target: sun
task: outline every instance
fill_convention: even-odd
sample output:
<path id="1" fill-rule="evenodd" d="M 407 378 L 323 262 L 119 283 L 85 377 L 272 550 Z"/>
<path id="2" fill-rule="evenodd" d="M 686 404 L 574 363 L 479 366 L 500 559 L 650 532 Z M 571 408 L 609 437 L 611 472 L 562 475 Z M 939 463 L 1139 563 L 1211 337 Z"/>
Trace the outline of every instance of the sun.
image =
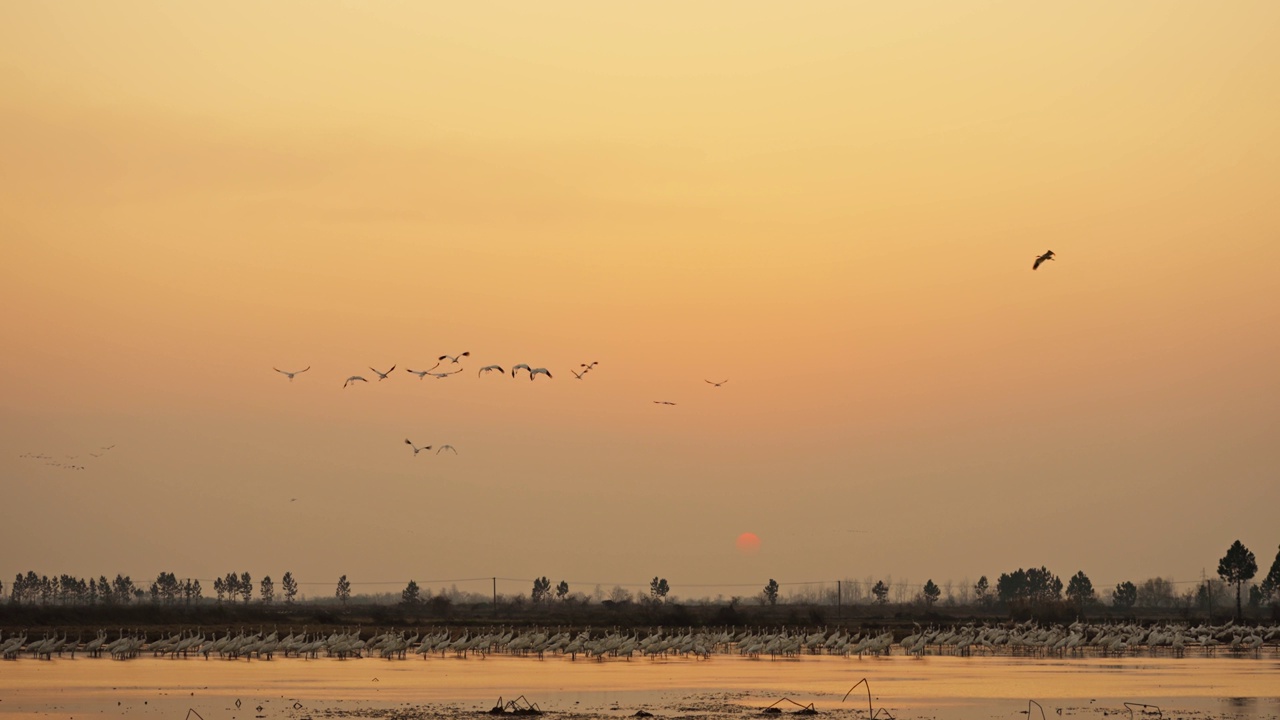
<path id="1" fill-rule="evenodd" d="M 759 551 L 761 544 L 760 538 L 755 534 L 751 532 L 743 532 L 736 538 L 735 545 L 739 553 L 746 556 L 754 555 Z"/>

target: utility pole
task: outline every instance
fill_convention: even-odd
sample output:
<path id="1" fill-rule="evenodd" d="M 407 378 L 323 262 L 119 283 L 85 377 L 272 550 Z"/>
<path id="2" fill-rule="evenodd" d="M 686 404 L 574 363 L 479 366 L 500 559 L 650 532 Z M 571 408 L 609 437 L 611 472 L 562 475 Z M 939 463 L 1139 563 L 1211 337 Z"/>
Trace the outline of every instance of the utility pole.
<path id="1" fill-rule="evenodd" d="M 493 583 L 493 608 L 495 619 L 498 614 L 498 609 L 496 595 L 496 576 L 491 578 Z"/>

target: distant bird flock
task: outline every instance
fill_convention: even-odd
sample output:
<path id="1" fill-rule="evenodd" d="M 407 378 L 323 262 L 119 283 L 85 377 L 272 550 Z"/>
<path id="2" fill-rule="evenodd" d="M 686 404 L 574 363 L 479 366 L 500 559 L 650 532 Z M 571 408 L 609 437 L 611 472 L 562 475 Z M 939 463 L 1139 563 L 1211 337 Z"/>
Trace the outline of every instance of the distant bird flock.
<path id="1" fill-rule="evenodd" d="M 442 354 L 432 367 L 426 370 L 405 369 L 409 374 L 416 375 L 420 381 L 428 376 L 438 379 L 444 379 L 463 372 L 464 368 L 460 367 L 452 370 L 436 371 L 443 365 L 461 365 L 462 360 L 471 356 L 471 351 L 465 351 L 456 355 Z M 533 367 L 526 363 L 520 363 L 512 366 L 510 374 L 514 379 L 520 371 L 527 372 L 530 382 L 543 374 L 549 379 L 553 379 L 552 373 L 546 367 Z M 477 373 L 478 378 L 495 371 L 500 375 L 505 375 L 506 371 L 501 365 L 494 364 L 481 367 Z M 580 364 L 581 371 L 572 371 L 575 377 L 580 380 L 598 365 L 597 361 Z M 369 365 L 369 370 L 376 374 L 379 382 L 387 380 L 396 369 L 397 365 L 393 364 L 387 371 L 381 371 Z M 310 365 L 302 370 L 286 371 L 273 366 L 273 370 L 287 377 L 290 382 L 298 375 L 311 369 Z M 344 389 L 356 383 L 369 383 L 368 379 L 361 375 L 352 375 L 347 377 L 342 386 Z M 421 452 L 432 450 L 432 445 L 417 446 L 409 439 L 405 439 L 404 443 L 410 446 L 415 457 Z M 436 450 L 436 455 L 446 451 L 458 454 L 456 448 L 450 444 L 442 444 Z"/>
<path id="2" fill-rule="evenodd" d="M 117 446 L 114 444 L 97 448 L 97 452 L 90 451 L 76 454 L 64 454 L 60 456 L 49 455 L 45 453 L 33 452 L 23 453 L 17 457 L 23 459 L 39 461 L 48 466 L 63 470 L 74 471 L 82 471 L 86 469 L 86 463 L 94 462 L 84 458 L 101 458 Z"/>
<path id="3" fill-rule="evenodd" d="M 1105 624 L 1076 622 L 1066 626 L 1044 626 L 1029 622 L 1013 625 L 970 624 L 924 628 L 899 638 L 892 630 L 851 632 L 848 628 L 786 628 L 771 630 L 723 628 L 570 630 L 538 628 L 431 628 L 428 632 L 388 631 L 368 635 L 359 629 L 325 634 L 303 632 L 287 634 L 228 630 L 221 635 L 194 629 L 152 638 L 142 633 L 118 631 L 113 640 L 107 630 L 99 630 L 91 640 L 53 635 L 29 638 L 25 632 L 0 639 L 0 657 L 13 660 L 25 654 L 40 659 L 80 654 L 124 660 L 147 654 L 177 658 L 268 660 L 278 657 L 317 658 L 322 655 L 342 659 L 367 658 L 404 659 L 411 654 L 427 657 L 504 655 L 543 658 L 550 656 L 597 659 L 670 658 L 707 659 L 714 655 L 783 658 L 817 655 L 853 657 L 899 654 L 912 655 L 1063 657 L 1182 656 L 1190 653 L 1261 657 L 1262 651 L 1280 652 L 1280 624 L 1253 627 L 1170 622 L 1147 626 L 1135 623 Z"/>

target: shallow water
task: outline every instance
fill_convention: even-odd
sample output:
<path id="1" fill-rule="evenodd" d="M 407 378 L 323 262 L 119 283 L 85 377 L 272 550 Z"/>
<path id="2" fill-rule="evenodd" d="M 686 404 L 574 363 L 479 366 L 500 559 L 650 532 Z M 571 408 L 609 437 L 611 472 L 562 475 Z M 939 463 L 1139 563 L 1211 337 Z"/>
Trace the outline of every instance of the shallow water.
<path id="1" fill-rule="evenodd" d="M 1268 657 L 1037 659 L 1002 657 L 845 658 L 820 656 L 774 661 L 721 655 L 709 659 L 570 661 L 568 658 L 485 657 L 388 660 L 282 659 L 267 661 L 139 658 L 125 662 L 86 658 L 0 662 L 0 719 L 112 717 L 184 718 L 191 709 L 207 720 L 218 718 L 423 717 L 454 717 L 491 708 L 499 697 L 509 700 L 522 695 L 551 715 L 622 718 L 642 708 L 661 717 L 727 718 L 759 714 L 763 708 L 785 698 L 833 717 L 867 717 L 867 693 L 861 686 L 844 702 L 843 695 L 863 677 L 869 682 L 873 705 L 903 719 L 980 720 L 1041 715 L 1029 700 L 1040 702 L 1047 717 L 1105 718 L 1117 714 L 1129 717 L 1124 701 L 1157 705 L 1163 717 L 1195 717 L 1280 719 L 1280 658 Z M 779 706 L 789 713 L 799 706 L 783 700 Z"/>

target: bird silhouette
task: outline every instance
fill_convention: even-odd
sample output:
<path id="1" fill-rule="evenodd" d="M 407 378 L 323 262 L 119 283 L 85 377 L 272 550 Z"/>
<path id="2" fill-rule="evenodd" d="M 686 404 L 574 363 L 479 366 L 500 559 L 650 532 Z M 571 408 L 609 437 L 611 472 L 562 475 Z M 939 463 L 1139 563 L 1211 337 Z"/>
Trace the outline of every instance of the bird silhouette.
<path id="1" fill-rule="evenodd" d="M 1033 270 L 1037 269 L 1044 262 L 1050 260 L 1054 260 L 1055 253 L 1050 249 L 1043 254 L 1036 257 L 1033 266 Z"/>
<path id="2" fill-rule="evenodd" d="M 384 372 L 379 371 L 372 367 L 369 368 L 379 376 L 379 381 L 386 380 L 390 373 L 396 369 L 396 367 L 394 364 L 388 371 Z"/>
<path id="3" fill-rule="evenodd" d="M 501 366 L 497 365 L 489 365 L 481 368 L 478 372 L 478 377 L 485 373 L 490 372 L 495 370 L 499 372 L 499 374 L 505 374 L 505 372 Z"/>
<path id="4" fill-rule="evenodd" d="M 539 374 L 544 374 L 550 379 L 553 377 L 547 368 L 543 368 L 533 368 L 529 370 L 531 382 Z"/>
<path id="5" fill-rule="evenodd" d="M 728 382 L 727 378 L 726 380 L 719 382 L 715 382 L 708 380 L 704 381 L 711 384 L 715 387 L 719 387 Z"/>
<path id="6" fill-rule="evenodd" d="M 446 359 L 448 359 L 455 364 L 459 363 L 459 359 L 463 357 L 467 357 L 471 354 L 467 351 L 455 356 L 445 355 L 440 356 L 437 360 L 443 361 Z"/>
<path id="7" fill-rule="evenodd" d="M 406 369 L 408 373 L 414 374 L 418 376 L 421 381 L 424 377 L 440 365 L 438 361 L 433 367 L 426 371 L 417 371 L 410 369 Z"/>
<path id="8" fill-rule="evenodd" d="M 673 406 L 677 404 L 675 402 L 665 401 L 652 401 L 656 404 L 669 405 Z"/>
<path id="9" fill-rule="evenodd" d="M 451 451 L 456 455 L 457 453 L 456 449 L 450 444 L 446 444 L 441 446 L 437 449 L 437 455 L 447 449 Z"/>
<path id="10" fill-rule="evenodd" d="M 275 371 L 287 376 L 288 380 L 291 381 L 294 379 L 295 375 L 305 372 L 310 369 L 310 365 L 302 370 L 290 372 L 291 371 L 285 371 L 272 367 Z"/>
<path id="11" fill-rule="evenodd" d="M 367 379 L 361 376 L 357 376 L 353 375 L 348 378 L 344 383 L 343 387 L 344 389 L 350 384 L 357 381 L 362 382 L 368 382 Z"/>
<path id="12" fill-rule="evenodd" d="M 432 446 L 427 446 L 419 447 L 414 445 L 408 438 L 404 442 L 412 447 L 415 458 L 419 452 L 425 450 L 430 450 Z"/>

